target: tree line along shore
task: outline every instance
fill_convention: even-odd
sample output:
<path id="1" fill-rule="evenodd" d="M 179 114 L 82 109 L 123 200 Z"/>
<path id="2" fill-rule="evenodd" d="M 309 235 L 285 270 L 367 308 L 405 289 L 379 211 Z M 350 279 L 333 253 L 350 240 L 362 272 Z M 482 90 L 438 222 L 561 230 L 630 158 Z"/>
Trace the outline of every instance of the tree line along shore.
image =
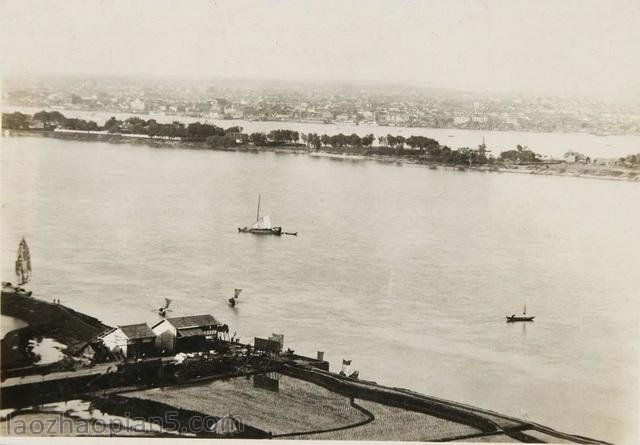
<path id="1" fill-rule="evenodd" d="M 506 167 L 515 165 L 534 166 L 548 166 L 562 161 L 547 158 L 521 145 L 494 155 L 483 142 L 476 148 L 464 147 L 453 149 L 429 137 L 415 135 L 408 137 L 390 134 L 376 138 L 373 134 L 362 136 L 357 135 L 304 133 L 286 129 L 278 129 L 267 132 L 244 133 L 242 127 L 234 126 L 225 129 L 213 124 L 196 122 L 187 124 L 177 121 L 162 124 L 153 119 L 145 120 L 139 117 L 131 117 L 122 121 L 112 117 L 101 126 L 94 121 L 75 118 L 68 118 L 58 111 L 41 111 L 32 115 L 16 112 L 2 114 L 2 128 L 8 130 L 37 131 L 76 134 L 88 134 L 114 136 L 135 137 L 153 140 L 183 142 L 213 149 L 264 148 L 288 148 L 345 155 L 368 156 L 387 156 L 449 166 Z M 640 168 L 640 153 L 606 161 L 607 167 Z M 565 162 L 586 165 L 595 162 L 591 158 L 573 151 L 565 153 Z"/>

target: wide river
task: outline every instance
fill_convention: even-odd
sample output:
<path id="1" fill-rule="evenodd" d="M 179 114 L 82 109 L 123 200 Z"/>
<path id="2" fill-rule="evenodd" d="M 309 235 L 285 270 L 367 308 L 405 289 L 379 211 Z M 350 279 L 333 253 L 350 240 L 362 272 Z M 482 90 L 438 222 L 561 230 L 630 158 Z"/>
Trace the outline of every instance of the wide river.
<path id="1" fill-rule="evenodd" d="M 363 378 L 468 403 L 540 422 L 567 431 L 612 441 L 637 442 L 640 308 L 639 264 L 640 187 L 633 183 L 577 178 L 437 170 L 414 166 L 269 153 L 258 154 L 157 148 L 33 137 L 2 137 L 2 280 L 13 280 L 13 257 L 21 237 L 26 237 L 32 252 L 33 280 L 29 287 L 41 298 L 60 298 L 62 303 L 114 324 L 158 321 L 154 310 L 170 297 L 174 316 L 210 312 L 246 340 L 275 333 L 285 334 L 285 345 L 310 356 L 321 349 L 337 371 L 343 358 L 351 359 Z M 237 233 L 237 228 L 254 222 L 258 192 L 262 194 L 262 210 L 286 230 L 299 232 L 299 236 L 265 237 Z M 521 312 L 524 303 L 537 321 L 529 324 L 506 324 L 504 315 Z M 236 286 L 245 289 L 235 310 L 225 303 Z"/>

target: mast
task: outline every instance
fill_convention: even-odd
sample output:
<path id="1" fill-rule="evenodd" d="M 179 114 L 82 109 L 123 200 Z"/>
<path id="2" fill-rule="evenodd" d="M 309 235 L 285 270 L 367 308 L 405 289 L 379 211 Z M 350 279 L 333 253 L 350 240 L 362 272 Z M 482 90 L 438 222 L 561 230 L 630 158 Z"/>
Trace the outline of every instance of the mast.
<path id="1" fill-rule="evenodd" d="M 523 311 L 523 315 L 526 315 L 526 305 L 525 303 Z"/>
<path id="2" fill-rule="evenodd" d="M 256 222 L 260 221 L 259 220 L 260 203 L 260 199 L 261 197 L 259 193 L 259 197 L 257 211 Z"/>

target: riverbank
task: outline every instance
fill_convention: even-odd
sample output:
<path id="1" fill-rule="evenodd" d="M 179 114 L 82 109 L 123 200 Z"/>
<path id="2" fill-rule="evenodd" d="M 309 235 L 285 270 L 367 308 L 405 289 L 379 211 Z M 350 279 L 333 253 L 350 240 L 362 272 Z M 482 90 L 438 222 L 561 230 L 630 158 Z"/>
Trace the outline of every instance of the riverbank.
<path id="1" fill-rule="evenodd" d="M 246 356 L 229 355 L 225 372 L 215 373 L 220 367 L 209 365 L 193 373 L 194 362 L 177 362 L 170 357 L 131 362 L 114 362 L 76 371 L 70 371 L 24 383 L 13 380 L 9 386 L 3 385 L 3 401 L 14 401 L 1 407 L 17 409 L 2 415 L 0 431 L 19 431 L 18 420 L 26 414 L 36 420 L 42 415 L 50 417 L 57 410 L 41 412 L 30 406 L 76 399 L 89 401 L 86 408 L 70 415 L 92 422 L 112 416 L 124 419 L 130 414 L 149 422 L 173 410 L 178 413 L 178 427 L 164 428 L 153 434 L 185 434 L 184 426 L 193 418 L 230 419 L 232 423 L 219 423 L 223 430 L 195 432 L 196 437 L 236 436 L 239 432 L 239 437 L 337 439 L 449 441 L 465 440 L 521 442 L 544 441 L 602 444 L 606 442 L 564 433 L 538 424 L 467 405 L 428 396 L 408 390 L 343 376 L 317 367 L 315 360 L 288 354 L 267 355 L 251 353 L 248 345 L 237 345 L 247 349 Z M 20 316 L 45 332 L 75 349 L 95 331 L 106 327 L 95 318 L 30 297 L 3 291 L 2 313 Z M 57 323 L 65 324 L 63 329 L 54 329 L 49 322 L 38 322 L 36 314 L 45 314 Z M 187 377 L 174 379 L 179 373 Z"/>
<path id="2" fill-rule="evenodd" d="M 41 300 L 10 289 L 3 289 L 0 302 L 2 315 L 17 318 L 28 325 L 8 332 L 1 341 L 1 368 L 4 375 L 6 371 L 24 367 L 26 372 L 34 366 L 43 371 L 63 370 L 73 365 L 73 360 L 68 358 L 78 353 L 93 337 L 110 328 L 97 319 L 78 312 L 61 304 Z M 59 356 L 60 360 L 52 363 L 41 363 L 48 366 L 36 366 L 48 351 L 42 349 L 62 345 L 66 356 Z M 39 344 L 44 347 L 37 353 Z"/>
<path id="3" fill-rule="evenodd" d="M 551 161 L 535 163 L 519 164 L 496 163 L 492 164 L 446 164 L 434 162 L 423 156 L 415 155 L 396 155 L 366 154 L 365 149 L 346 149 L 341 152 L 329 147 L 321 147 L 317 151 L 305 146 L 276 145 L 258 146 L 247 144 L 230 147 L 211 147 L 204 141 L 171 140 L 147 137 L 131 137 L 124 135 L 103 133 L 43 131 L 39 130 L 3 130 L 3 136 L 15 137 L 26 136 L 50 137 L 58 139 L 74 141 L 95 141 L 116 144 L 140 145 L 158 148 L 167 148 L 243 152 L 259 153 L 264 152 L 295 154 L 305 154 L 310 156 L 353 161 L 373 161 L 394 164 L 408 164 L 422 166 L 432 169 L 447 169 L 445 170 L 530 174 L 548 176 L 557 176 L 635 182 L 640 182 L 640 169 L 616 165 L 569 163 L 562 161 Z"/>
<path id="4" fill-rule="evenodd" d="M 393 156 L 386 156 L 374 155 L 370 156 L 362 155 L 346 155 L 328 152 L 310 152 L 309 156 L 322 157 L 350 161 L 373 161 L 392 164 L 407 164 L 423 166 L 433 169 L 440 169 L 465 172 L 469 171 L 499 173 L 508 173 L 573 177 L 634 182 L 640 182 L 640 169 L 634 169 L 625 167 L 590 164 L 567 163 L 562 161 L 550 162 L 544 162 L 537 164 L 505 165 L 450 165 L 435 163 L 424 159 Z"/>

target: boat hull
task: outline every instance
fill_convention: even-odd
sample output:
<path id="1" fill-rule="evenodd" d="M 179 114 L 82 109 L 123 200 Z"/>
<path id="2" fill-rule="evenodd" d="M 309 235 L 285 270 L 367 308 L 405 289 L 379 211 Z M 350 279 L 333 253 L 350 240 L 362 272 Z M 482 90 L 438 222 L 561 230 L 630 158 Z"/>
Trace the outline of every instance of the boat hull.
<path id="1" fill-rule="evenodd" d="M 507 323 L 518 322 L 533 322 L 535 317 L 536 316 L 528 317 L 508 316 L 506 318 Z"/>
<path id="2" fill-rule="evenodd" d="M 248 228 L 244 227 L 246 228 L 238 228 L 239 233 L 251 233 L 259 235 L 272 235 L 281 236 L 282 234 L 282 228 L 280 227 L 275 227 L 268 229 Z"/>

